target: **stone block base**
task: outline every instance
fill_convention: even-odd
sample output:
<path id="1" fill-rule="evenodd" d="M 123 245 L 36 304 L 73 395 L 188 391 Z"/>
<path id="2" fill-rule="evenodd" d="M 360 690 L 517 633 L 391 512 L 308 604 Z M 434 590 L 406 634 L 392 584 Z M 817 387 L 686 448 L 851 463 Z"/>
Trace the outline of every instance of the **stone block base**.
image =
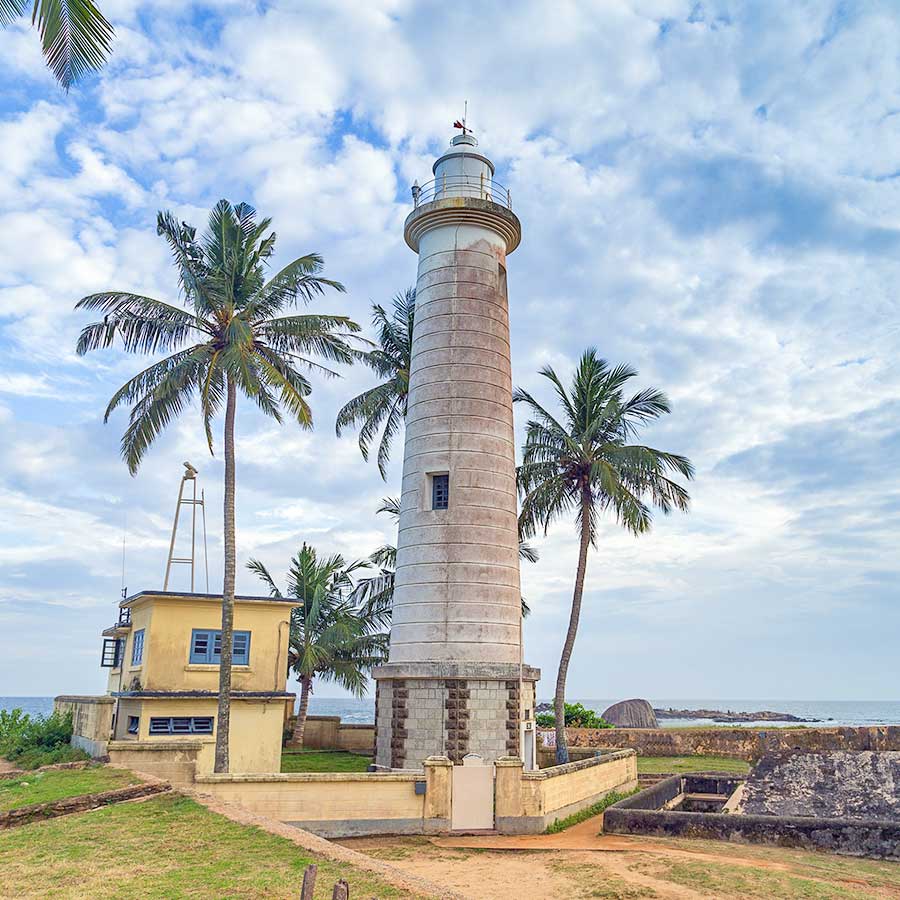
<path id="1" fill-rule="evenodd" d="M 474 752 L 490 762 L 502 757 L 520 755 L 520 725 L 524 717 L 533 717 L 537 670 L 526 668 L 522 680 L 517 666 L 503 672 L 494 671 L 499 667 L 468 667 L 450 672 L 436 665 L 431 672 L 420 664 L 415 667 L 386 666 L 376 671 L 376 765 L 392 769 L 420 769 L 428 756 L 446 756 L 456 765 L 468 754 Z"/>

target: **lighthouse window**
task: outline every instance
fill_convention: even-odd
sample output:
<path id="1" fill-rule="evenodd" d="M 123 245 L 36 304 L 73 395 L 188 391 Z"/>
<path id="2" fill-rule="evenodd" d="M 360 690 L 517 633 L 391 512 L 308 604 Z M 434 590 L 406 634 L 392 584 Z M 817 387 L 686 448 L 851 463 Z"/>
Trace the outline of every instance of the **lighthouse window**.
<path id="1" fill-rule="evenodd" d="M 432 477 L 432 508 L 435 510 L 443 510 L 448 509 L 449 501 L 449 474 L 437 474 Z"/>

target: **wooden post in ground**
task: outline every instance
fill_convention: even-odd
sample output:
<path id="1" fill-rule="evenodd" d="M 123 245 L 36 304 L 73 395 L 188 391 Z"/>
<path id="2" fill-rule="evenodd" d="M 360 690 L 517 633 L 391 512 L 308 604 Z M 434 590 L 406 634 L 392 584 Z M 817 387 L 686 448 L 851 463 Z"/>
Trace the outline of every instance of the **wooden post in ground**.
<path id="1" fill-rule="evenodd" d="M 313 900 L 317 870 L 317 865 L 311 864 L 305 869 L 301 891 L 300 900 Z"/>
<path id="2" fill-rule="evenodd" d="M 334 885 L 332 897 L 332 900 L 350 900 L 349 883 L 343 879 L 341 879 Z"/>

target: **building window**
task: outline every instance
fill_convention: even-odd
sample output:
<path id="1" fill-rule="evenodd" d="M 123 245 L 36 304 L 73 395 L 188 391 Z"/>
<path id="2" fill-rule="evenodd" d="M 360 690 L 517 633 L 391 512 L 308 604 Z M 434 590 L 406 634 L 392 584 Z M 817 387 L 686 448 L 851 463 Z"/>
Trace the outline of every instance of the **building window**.
<path id="1" fill-rule="evenodd" d="M 141 629 L 134 632 L 133 639 L 131 665 L 136 666 L 141 665 L 143 654 L 145 630 Z"/>
<path id="2" fill-rule="evenodd" d="M 189 662 L 193 664 L 219 664 L 221 656 L 221 631 L 194 629 L 191 636 L 191 640 Z M 233 665 L 249 665 L 250 631 L 234 631 L 233 636 L 233 646 L 232 661 Z"/>
<path id="3" fill-rule="evenodd" d="M 432 476 L 432 509 L 437 510 L 444 510 L 448 509 L 449 503 L 449 474 L 436 474 Z"/>
<path id="4" fill-rule="evenodd" d="M 151 717 L 149 729 L 150 735 L 213 734 L 213 717 Z"/>
<path id="5" fill-rule="evenodd" d="M 139 728 L 139 722 L 140 720 L 138 716 L 129 715 L 127 722 L 127 733 L 130 734 L 137 735 Z"/>
<path id="6" fill-rule="evenodd" d="M 121 665 L 124 646 L 124 641 L 119 637 L 114 639 L 104 639 L 103 644 L 101 658 L 101 667 L 113 668 L 117 668 Z"/>

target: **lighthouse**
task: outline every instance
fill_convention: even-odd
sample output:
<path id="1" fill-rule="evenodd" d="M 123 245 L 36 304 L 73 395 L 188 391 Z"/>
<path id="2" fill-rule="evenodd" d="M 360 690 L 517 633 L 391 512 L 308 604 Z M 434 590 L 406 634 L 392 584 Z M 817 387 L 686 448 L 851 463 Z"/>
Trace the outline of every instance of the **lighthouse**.
<path id="1" fill-rule="evenodd" d="M 412 187 L 414 207 L 405 222 L 404 238 L 418 257 L 415 318 L 406 423 L 401 504 L 389 660 L 376 670 L 376 764 L 381 768 L 420 768 L 427 756 L 446 756 L 457 764 L 472 753 L 489 762 L 505 756 L 520 756 L 530 768 L 534 759 L 533 715 L 538 671 L 523 663 L 507 272 L 507 259 L 521 241 L 521 224 L 511 208 L 510 193 L 495 181 L 493 163 L 480 152 L 475 138 L 465 127 L 433 165 L 433 181 Z"/>

